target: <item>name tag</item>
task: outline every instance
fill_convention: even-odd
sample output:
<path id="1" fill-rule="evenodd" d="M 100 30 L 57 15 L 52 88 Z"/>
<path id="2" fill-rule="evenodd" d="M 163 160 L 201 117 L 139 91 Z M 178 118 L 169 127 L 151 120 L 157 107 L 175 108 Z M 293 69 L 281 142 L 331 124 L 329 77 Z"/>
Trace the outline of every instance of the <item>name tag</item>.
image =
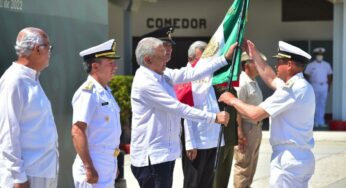
<path id="1" fill-rule="evenodd" d="M 101 103 L 102 106 L 108 105 L 110 103 L 106 102 Z"/>

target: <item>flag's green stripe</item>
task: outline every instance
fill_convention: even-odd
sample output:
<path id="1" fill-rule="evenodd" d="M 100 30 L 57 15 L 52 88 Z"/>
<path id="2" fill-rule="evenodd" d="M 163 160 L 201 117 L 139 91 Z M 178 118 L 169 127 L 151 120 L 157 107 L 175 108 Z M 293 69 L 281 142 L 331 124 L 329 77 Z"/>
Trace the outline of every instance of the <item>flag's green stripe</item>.
<path id="1" fill-rule="evenodd" d="M 235 0 L 227 12 L 225 16 L 223 21 L 223 25 L 225 40 L 226 41 L 228 37 L 234 29 L 234 27 L 236 24 L 238 20 L 239 16 L 241 12 L 241 10 L 242 0 Z"/>
<path id="2" fill-rule="evenodd" d="M 222 50 L 222 54 L 225 54 L 231 45 L 236 42 L 237 38 L 237 31 L 241 22 L 243 23 L 243 27 L 241 31 L 240 32 L 240 40 L 237 42 L 241 42 L 243 40 L 243 36 L 245 28 L 246 17 L 244 16 L 242 20 L 239 23 L 238 19 L 240 19 L 241 15 L 240 16 L 242 5 L 242 0 L 235 0 L 232 5 L 230 9 L 228 11 L 223 21 L 224 33 L 225 45 L 223 49 Z M 231 68 L 230 66 L 226 66 L 214 73 L 214 75 L 212 83 L 213 85 L 228 82 L 228 79 L 230 75 Z M 237 56 L 236 57 L 236 61 L 234 65 L 234 70 L 232 75 L 232 81 L 234 81 L 238 80 L 238 78 L 240 71 L 240 66 L 241 50 L 238 50 Z M 247 5 L 246 3 L 244 12 L 245 11 L 247 10 L 249 2 L 247 0 Z"/>

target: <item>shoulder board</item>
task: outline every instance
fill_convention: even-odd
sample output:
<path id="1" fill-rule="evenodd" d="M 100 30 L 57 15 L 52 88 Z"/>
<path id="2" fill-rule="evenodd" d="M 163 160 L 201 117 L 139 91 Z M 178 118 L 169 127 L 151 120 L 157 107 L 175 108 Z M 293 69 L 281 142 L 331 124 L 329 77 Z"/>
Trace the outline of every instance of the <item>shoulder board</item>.
<path id="1" fill-rule="evenodd" d="M 284 87 L 289 88 L 291 88 L 293 85 L 295 81 L 296 80 L 291 80 L 287 82 L 286 82 L 284 86 Z"/>
<path id="2" fill-rule="evenodd" d="M 89 81 L 84 84 L 83 85 L 82 89 L 83 87 L 83 90 L 89 91 L 92 90 L 92 89 L 94 85 L 92 81 Z"/>

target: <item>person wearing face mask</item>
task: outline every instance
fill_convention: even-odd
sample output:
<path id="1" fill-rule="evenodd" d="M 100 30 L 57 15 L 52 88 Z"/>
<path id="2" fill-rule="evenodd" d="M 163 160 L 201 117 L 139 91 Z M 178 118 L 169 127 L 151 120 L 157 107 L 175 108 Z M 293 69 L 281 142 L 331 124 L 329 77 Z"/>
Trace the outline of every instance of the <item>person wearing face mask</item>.
<path id="1" fill-rule="evenodd" d="M 325 49 L 320 47 L 314 49 L 313 52 L 316 56 L 315 60 L 308 64 L 304 72 L 307 79 L 312 85 L 315 93 L 316 98 L 316 108 L 314 120 L 315 121 L 314 126 L 314 128 L 327 128 L 327 125 L 325 123 L 324 117 L 326 104 L 327 100 L 328 92 L 332 83 L 332 70 L 331 65 L 327 62 L 323 60 L 323 54 L 325 53 Z"/>

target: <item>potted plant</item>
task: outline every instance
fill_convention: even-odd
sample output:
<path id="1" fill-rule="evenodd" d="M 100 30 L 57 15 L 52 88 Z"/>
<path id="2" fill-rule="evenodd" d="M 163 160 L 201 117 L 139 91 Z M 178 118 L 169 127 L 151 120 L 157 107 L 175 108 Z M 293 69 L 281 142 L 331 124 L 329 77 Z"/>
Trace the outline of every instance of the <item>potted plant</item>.
<path id="1" fill-rule="evenodd" d="M 126 181 L 124 178 L 124 155 L 129 153 L 131 133 L 131 115 L 132 115 L 130 98 L 133 76 L 123 75 L 118 75 L 113 77 L 109 84 L 112 91 L 112 93 L 120 108 L 120 117 L 122 133 L 120 139 L 120 147 L 121 151 L 118 157 L 118 164 L 119 174 L 115 182 L 116 187 L 123 188 L 121 187 L 126 187 Z"/>

